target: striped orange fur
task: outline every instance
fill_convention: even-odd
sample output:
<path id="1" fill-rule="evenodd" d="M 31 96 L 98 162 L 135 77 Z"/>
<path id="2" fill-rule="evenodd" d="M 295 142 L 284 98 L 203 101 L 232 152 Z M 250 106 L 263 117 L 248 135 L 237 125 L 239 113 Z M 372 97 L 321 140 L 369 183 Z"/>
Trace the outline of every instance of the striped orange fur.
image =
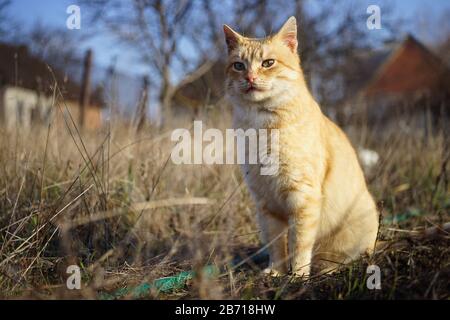
<path id="1" fill-rule="evenodd" d="M 312 267 L 318 270 L 330 269 L 354 259 L 367 252 L 371 252 L 375 244 L 378 228 L 378 213 L 374 202 L 367 188 L 355 151 L 343 131 L 325 116 L 307 88 L 297 52 L 297 29 L 295 17 L 291 17 L 277 34 L 261 39 L 243 37 L 228 26 L 224 26 L 225 37 L 228 45 L 228 62 L 226 70 L 226 96 L 234 108 L 234 128 L 279 129 L 279 169 L 277 175 L 267 176 L 260 175 L 259 165 L 242 165 L 246 181 L 257 207 L 257 216 L 261 228 L 262 240 L 269 246 L 270 264 L 266 271 L 275 274 L 286 273 L 290 269 L 297 276 L 308 276 Z"/>

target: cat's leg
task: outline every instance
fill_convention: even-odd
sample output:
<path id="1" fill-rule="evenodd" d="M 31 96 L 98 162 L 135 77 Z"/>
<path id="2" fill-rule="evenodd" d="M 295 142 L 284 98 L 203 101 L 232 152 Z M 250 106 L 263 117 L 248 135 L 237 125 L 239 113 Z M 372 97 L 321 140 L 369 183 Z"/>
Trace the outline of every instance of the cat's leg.
<path id="1" fill-rule="evenodd" d="M 308 277 L 310 273 L 313 251 L 319 227 L 321 206 L 320 195 L 298 193 L 291 195 L 291 200 L 297 200 L 293 202 L 301 205 L 291 213 L 289 220 L 289 256 L 291 259 L 291 271 L 295 276 L 304 277 Z"/>
<path id="2" fill-rule="evenodd" d="M 258 215 L 259 224 L 261 229 L 261 238 L 263 245 L 267 246 L 270 258 L 269 265 L 263 272 L 274 276 L 276 276 L 288 273 L 287 237 L 287 230 L 288 226 L 287 221 L 275 216 L 269 212 L 264 210 L 261 210 Z"/>

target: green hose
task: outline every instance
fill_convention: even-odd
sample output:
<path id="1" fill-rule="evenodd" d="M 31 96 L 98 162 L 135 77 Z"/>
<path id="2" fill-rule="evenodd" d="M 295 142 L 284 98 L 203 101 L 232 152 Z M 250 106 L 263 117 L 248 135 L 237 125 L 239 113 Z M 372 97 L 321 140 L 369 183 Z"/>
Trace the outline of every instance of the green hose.
<path id="1" fill-rule="evenodd" d="M 187 281 L 193 279 L 196 275 L 196 271 L 183 271 L 174 276 L 161 278 L 157 279 L 150 283 L 143 283 L 136 287 L 129 287 L 121 288 L 112 293 L 100 293 L 99 299 L 104 300 L 113 300 L 129 296 L 135 299 L 142 298 L 149 295 L 152 290 L 154 290 L 158 293 L 167 293 L 184 287 Z M 213 277 L 219 274 L 219 269 L 213 265 L 207 265 L 202 270 L 203 274 L 208 277 Z"/>
<path id="2" fill-rule="evenodd" d="M 111 294 L 107 293 L 101 293 L 99 298 L 103 300 L 110 300 L 122 298 L 126 296 L 130 296 L 136 299 L 148 296 L 152 289 L 156 290 L 157 293 L 168 293 L 183 288 L 186 284 L 187 281 L 193 279 L 196 275 L 196 271 L 183 271 L 174 276 L 161 278 L 155 280 L 151 283 L 143 283 L 136 287 L 130 287 L 120 288 Z M 411 218 L 420 216 L 423 214 L 419 209 L 411 208 L 404 213 L 390 216 L 384 218 L 383 221 L 386 224 L 393 224 L 402 222 L 410 219 Z M 216 277 L 220 272 L 219 268 L 213 265 L 207 265 L 202 269 L 203 274 L 208 277 Z M 252 262 L 258 264 L 268 259 L 266 250 L 255 255 L 251 258 Z M 233 266 L 241 266 L 242 257 L 235 257 L 232 263 Z"/>
<path id="3" fill-rule="evenodd" d="M 421 216 L 423 214 L 419 209 L 413 208 L 409 209 L 403 213 L 386 217 L 382 221 L 386 224 L 394 224 L 406 221 L 410 219 L 410 218 L 417 217 Z"/>
<path id="4" fill-rule="evenodd" d="M 149 295 L 153 289 L 156 293 L 167 293 L 184 288 L 187 281 L 192 279 L 198 274 L 194 271 L 183 271 L 174 276 L 161 278 L 157 279 L 150 283 L 143 283 L 135 287 L 127 287 L 118 289 L 112 293 L 105 293 L 103 292 L 99 294 L 99 299 L 104 300 L 111 300 L 118 299 L 129 296 L 135 299 L 143 298 Z M 258 250 L 257 252 L 249 255 L 239 256 L 234 257 L 231 263 L 231 267 L 236 268 L 243 267 L 244 264 L 250 262 L 257 265 L 267 263 L 268 259 L 269 259 L 267 250 Z M 206 277 L 217 277 L 220 273 L 220 269 L 214 265 L 208 265 L 202 268 L 202 274 Z"/>
<path id="5" fill-rule="evenodd" d="M 149 295 L 152 290 L 154 290 L 158 293 L 167 293 L 184 288 L 187 281 L 193 279 L 196 275 L 196 271 L 184 271 L 172 276 L 157 279 L 150 283 L 143 283 L 135 287 L 126 287 L 118 289 L 112 293 L 100 293 L 99 299 L 104 300 L 111 300 L 118 299 L 129 296 L 135 299 L 143 298 Z M 422 215 L 419 209 L 410 209 L 402 214 L 387 217 L 383 219 L 384 223 L 389 224 L 402 222 L 411 218 Z M 219 268 L 213 265 L 207 265 L 202 269 L 202 273 L 207 277 L 216 277 L 220 272 Z M 267 260 L 267 252 L 261 252 L 250 259 L 255 263 L 259 263 L 263 260 Z M 242 259 L 239 257 L 234 259 L 232 265 L 239 266 Z"/>

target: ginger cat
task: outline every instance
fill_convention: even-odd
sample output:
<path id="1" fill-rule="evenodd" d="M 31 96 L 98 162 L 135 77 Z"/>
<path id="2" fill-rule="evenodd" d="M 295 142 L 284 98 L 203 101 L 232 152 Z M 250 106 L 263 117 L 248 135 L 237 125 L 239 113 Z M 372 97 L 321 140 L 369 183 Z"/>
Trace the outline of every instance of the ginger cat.
<path id="1" fill-rule="evenodd" d="M 355 152 L 345 134 L 323 114 L 306 86 L 297 51 L 297 29 L 295 17 L 290 17 L 277 34 L 261 39 L 243 37 L 224 24 L 224 30 L 228 51 L 228 61 L 226 69 L 226 96 L 233 106 L 234 127 L 245 129 L 279 129 L 279 169 L 276 175 L 260 176 L 259 165 L 242 165 L 245 180 L 256 203 L 258 220 L 261 228 L 262 241 L 268 245 L 271 265 L 264 271 L 275 275 L 287 273 L 291 266 L 291 272 L 297 276 L 309 276 L 312 265 L 313 270 L 331 270 L 358 257 L 364 253 L 370 253 L 374 248 L 378 231 L 379 217 L 375 204 L 367 188 L 364 177 Z"/>

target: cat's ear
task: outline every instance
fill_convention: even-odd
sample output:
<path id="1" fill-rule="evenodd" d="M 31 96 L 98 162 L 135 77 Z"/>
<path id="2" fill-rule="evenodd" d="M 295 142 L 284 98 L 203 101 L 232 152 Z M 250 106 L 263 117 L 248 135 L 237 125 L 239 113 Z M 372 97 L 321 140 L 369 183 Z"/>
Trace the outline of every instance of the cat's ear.
<path id="1" fill-rule="evenodd" d="M 225 38 L 228 50 L 229 53 L 235 49 L 239 44 L 240 40 L 242 37 L 241 35 L 236 32 L 231 28 L 227 25 L 223 25 L 224 35 L 225 33 Z"/>
<path id="2" fill-rule="evenodd" d="M 297 27 L 296 18 L 292 15 L 285 23 L 277 34 L 276 36 L 291 49 L 292 52 L 296 53 L 297 51 L 298 44 L 297 35 Z"/>

